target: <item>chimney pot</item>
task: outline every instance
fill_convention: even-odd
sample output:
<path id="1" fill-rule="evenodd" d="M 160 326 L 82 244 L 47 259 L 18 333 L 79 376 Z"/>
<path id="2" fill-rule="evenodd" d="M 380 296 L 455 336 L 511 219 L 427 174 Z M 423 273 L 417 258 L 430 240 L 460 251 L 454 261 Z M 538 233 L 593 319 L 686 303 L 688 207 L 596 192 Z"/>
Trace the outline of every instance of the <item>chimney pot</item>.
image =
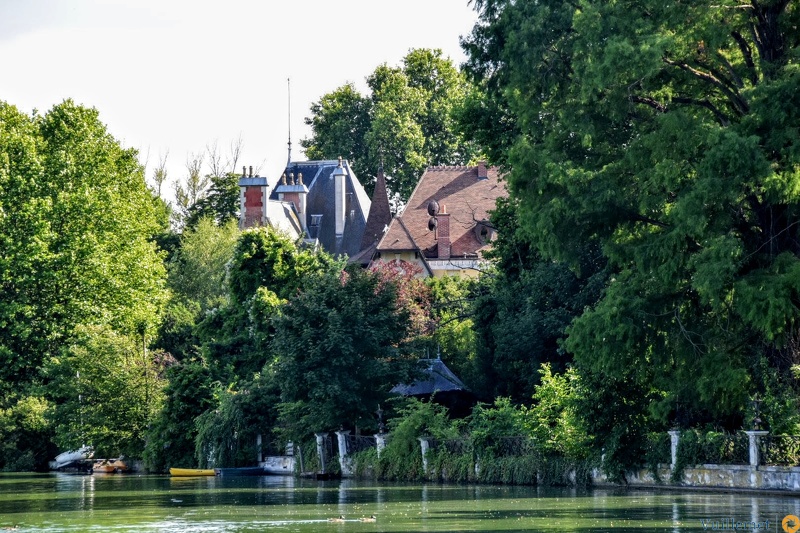
<path id="1" fill-rule="evenodd" d="M 249 176 L 252 177 L 253 177 L 253 168 L 252 164 L 249 168 Z"/>
<path id="2" fill-rule="evenodd" d="M 242 177 L 247 177 L 247 170 L 246 166 L 242 166 L 243 170 Z"/>

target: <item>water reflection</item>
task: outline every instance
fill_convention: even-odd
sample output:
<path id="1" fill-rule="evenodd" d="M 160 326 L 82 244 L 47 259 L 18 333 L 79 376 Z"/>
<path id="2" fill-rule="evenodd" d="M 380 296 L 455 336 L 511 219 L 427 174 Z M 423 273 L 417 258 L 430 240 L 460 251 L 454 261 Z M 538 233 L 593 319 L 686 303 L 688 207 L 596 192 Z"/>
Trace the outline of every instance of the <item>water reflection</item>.
<path id="1" fill-rule="evenodd" d="M 112 475 L 107 476 L 59 475 L 0 475 L 0 527 L 20 526 L 17 531 L 259 531 L 267 529 L 302 531 L 498 531 L 654 531 L 677 532 L 704 531 L 703 524 L 728 520 L 775 524 L 780 532 L 780 520 L 788 514 L 800 514 L 800 498 L 784 496 L 698 492 L 554 489 L 512 486 L 366 483 L 351 480 L 322 482 L 288 477 L 224 477 L 172 478 L 164 476 Z M 371 515 L 379 517 L 374 525 L 359 520 Z M 329 523 L 328 518 L 345 515 L 345 522 Z"/>

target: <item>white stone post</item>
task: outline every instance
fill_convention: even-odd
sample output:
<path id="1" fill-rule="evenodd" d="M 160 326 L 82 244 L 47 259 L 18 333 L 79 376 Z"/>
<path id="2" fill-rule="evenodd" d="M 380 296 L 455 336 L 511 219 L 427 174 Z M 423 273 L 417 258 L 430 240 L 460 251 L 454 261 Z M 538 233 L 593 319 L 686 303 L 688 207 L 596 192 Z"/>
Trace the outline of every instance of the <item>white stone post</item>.
<path id="1" fill-rule="evenodd" d="M 321 469 L 321 473 L 326 473 L 325 441 L 327 437 L 327 432 L 322 432 L 320 433 L 315 433 L 317 446 L 317 451 L 320 462 Z"/>
<path id="2" fill-rule="evenodd" d="M 428 474 L 428 464 L 427 453 L 429 449 L 429 442 L 427 437 L 419 437 L 418 439 L 420 443 L 421 447 L 422 461 L 423 469 L 423 473 L 426 477 Z"/>
<path id="3" fill-rule="evenodd" d="M 749 438 L 749 459 L 751 467 L 759 467 L 759 448 L 760 438 L 769 434 L 769 431 L 760 430 L 758 431 L 745 431 Z"/>
<path id="4" fill-rule="evenodd" d="M 339 461 L 342 475 L 352 475 L 349 463 L 347 459 L 348 452 L 347 447 L 347 437 L 350 433 L 350 430 L 341 430 L 335 432 L 337 436 L 339 455 Z"/>
<path id="5" fill-rule="evenodd" d="M 674 469 L 677 463 L 677 455 L 679 443 L 680 435 L 680 430 L 671 430 L 667 432 L 669 433 L 671 440 L 671 461 L 670 468 Z"/>
<path id="6" fill-rule="evenodd" d="M 263 461 L 262 446 L 262 435 L 259 433 L 256 438 L 257 459 L 257 463 L 259 464 Z"/>
<path id="7" fill-rule="evenodd" d="M 380 457 L 381 453 L 386 446 L 387 440 L 387 434 L 383 433 L 379 433 L 374 435 L 376 442 L 376 446 L 377 456 Z"/>

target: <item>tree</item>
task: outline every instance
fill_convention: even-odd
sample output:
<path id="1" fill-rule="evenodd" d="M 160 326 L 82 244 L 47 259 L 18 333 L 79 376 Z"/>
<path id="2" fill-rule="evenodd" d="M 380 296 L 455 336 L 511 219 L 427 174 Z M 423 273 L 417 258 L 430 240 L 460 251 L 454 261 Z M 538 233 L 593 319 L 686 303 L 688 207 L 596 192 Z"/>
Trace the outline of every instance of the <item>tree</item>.
<path id="1" fill-rule="evenodd" d="M 498 396 L 507 396 L 517 403 L 528 403 L 540 378 L 539 369 L 545 362 L 558 372 L 563 372 L 572 361 L 572 354 L 563 348 L 567 327 L 600 297 L 606 281 L 605 263 L 593 247 L 583 246 L 578 273 L 567 264 L 546 259 L 531 245 L 531 239 L 520 223 L 519 203 L 513 199 L 499 199 L 496 208 L 491 214 L 491 221 L 497 232 L 497 237 L 486 256 L 493 261 L 494 269 L 482 276 L 473 289 L 473 327 L 476 337 L 476 351 L 471 371 L 464 374 L 474 376 L 473 386 L 478 393 L 488 399 Z"/>
<path id="2" fill-rule="evenodd" d="M 134 150 L 123 148 L 107 131 L 97 112 L 66 100 L 42 116 L 28 117 L 9 104 L 0 102 L 0 368 L 0 408 L 7 408 L 30 396 L 52 401 L 53 393 L 43 372 L 44 364 L 64 356 L 83 328 L 103 328 L 121 337 L 141 338 L 138 330 L 157 326 L 159 311 L 165 299 L 163 263 L 151 239 L 162 230 L 157 203 L 148 189 Z M 48 443 L 53 435 L 43 430 L 39 438 Z M 36 465 L 44 464 L 48 457 L 35 456 Z"/>
<path id="3" fill-rule="evenodd" d="M 323 252 L 300 247 L 286 236 L 268 227 L 260 227 L 240 232 L 228 269 L 226 303 L 206 315 L 195 330 L 202 347 L 202 353 L 207 362 L 224 379 L 232 381 L 239 379 L 248 380 L 263 368 L 268 359 L 269 346 L 275 333 L 271 318 L 279 312 L 283 303 L 299 291 L 306 278 L 317 272 L 337 271 L 342 268 L 342 264 Z"/>
<path id="4" fill-rule="evenodd" d="M 176 201 L 176 211 L 177 223 L 182 225 L 190 215 L 192 209 L 205 195 L 210 182 L 210 176 L 202 174 L 204 154 L 194 154 L 186 160 L 186 168 L 187 174 L 184 181 L 175 181 L 173 184 Z"/>
<path id="5" fill-rule="evenodd" d="M 277 416 L 276 404 L 279 400 L 279 392 L 270 375 L 257 375 L 252 379 L 233 387 L 223 388 L 219 385 L 215 391 L 215 408 L 206 411 L 196 419 L 197 435 L 195 439 L 195 456 L 200 467 L 221 466 L 250 466 L 259 452 L 257 445 L 258 436 L 262 436 L 262 450 L 276 454 L 282 454 L 282 447 L 273 446 L 271 440 Z"/>
<path id="6" fill-rule="evenodd" d="M 85 444 L 92 444 L 99 457 L 112 457 L 122 454 L 132 457 L 142 457 L 147 427 L 161 407 L 163 385 L 153 361 L 139 339 L 120 335 L 103 326 L 79 327 L 75 340 L 64 353 L 64 357 L 48 362 L 44 371 L 52 383 L 50 388 L 54 403 L 52 416 L 55 421 L 55 439 L 61 449 L 75 449 Z"/>
<path id="7" fill-rule="evenodd" d="M 177 207 L 174 219 L 177 228 L 194 227 L 202 217 L 211 217 L 220 226 L 232 219 L 239 219 L 239 193 L 237 166 L 242 149 L 242 140 L 240 138 L 231 143 L 229 156 L 224 159 L 216 144 L 208 145 L 204 154 L 194 154 L 186 162 L 187 175 L 183 181 L 174 181 L 174 187 Z M 159 168 L 163 167 L 165 158 L 156 170 L 156 182 L 165 179 L 165 174 L 159 172 Z M 209 172 L 204 174 L 203 169 L 208 165 Z"/>
<path id="8" fill-rule="evenodd" d="M 317 431 L 335 429 L 341 426 L 374 427 L 376 407 L 385 401 L 392 387 L 408 378 L 412 363 L 404 355 L 401 343 L 406 337 L 410 326 L 408 310 L 397 302 L 397 284 L 352 264 L 345 271 L 324 273 L 305 278 L 302 290 L 293 296 L 274 319 L 275 339 L 271 346 L 274 363 L 270 365 L 281 392 L 281 420 L 287 434 L 295 438 Z"/>
<path id="9" fill-rule="evenodd" d="M 212 218 L 201 218 L 195 225 L 185 230 L 181 235 L 180 246 L 169 264 L 169 286 L 173 291 L 176 299 L 197 308 L 199 312 L 203 313 L 224 303 L 228 294 L 226 283 L 226 266 L 233 259 L 235 246 L 240 235 L 237 221 L 231 220 L 219 227 Z"/>
<path id="10" fill-rule="evenodd" d="M 374 172 L 367 157 L 368 151 L 365 141 L 365 137 L 370 127 L 370 117 L 372 109 L 372 102 L 370 98 L 360 94 L 352 83 L 348 83 L 322 96 L 318 102 L 311 103 L 311 116 L 305 119 L 305 124 L 312 126 L 313 138 L 301 140 L 301 145 L 305 150 L 305 154 L 310 160 L 332 158 L 341 156 L 351 162 L 356 174 L 365 178 Z"/>
<path id="11" fill-rule="evenodd" d="M 144 456 L 147 469 L 156 472 L 164 472 L 170 467 L 194 467 L 198 464 L 194 459 L 196 430 L 195 419 L 215 407 L 213 383 L 214 377 L 207 366 L 200 361 L 187 359 L 167 369 L 165 375 L 167 383 L 164 389 L 164 404 L 149 430 Z"/>
<path id="12" fill-rule="evenodd" d="M 164 311 L 155 345 L 179 360 L 189 359 L 199 356 L 200 341 L 196 330 L 197 322 L 202 320 L 206 313 L 227 303 L 229 294 L 227 283 L 227 265 L 232 260 L 239 233 L 237 222 L 230 220 L 223 226 L 217 226 L 212 218 L 202 218 L 192 227 L 186 228 L 180 236 L 178 246 L 168 262 L 168 285 L 171 290 L 170 299 Z"/>
<path id="13" fill-rule="evenodd" d="M 520 132 L 508 154 L 510 193 L 520 201 L 521 221 L 544 256 L 575 264 L 587 242 L 600 248 L 614 273 L 600 301 L 572 323 L 565 346 L 585 369 L 607 378 L 631 380 L 640 389 L 659 391 L 650 407 L 663 424 L 677 418 L 677 406 L 693 414 L 685 423 L 712 421 L 731 429 L 740 426 L 748 396 L 765 387 L 752 370 L 763 357 L 784 375 L 800 356 L 793 341 L 800 312 L 796 279 L 800 269 L 799 210 L 796 177 L 800 141 L 795 126 L 798 122 L 797 7 L 790 1 L 742 4 L 736 2 L 661 4 L 654 2 L 514 2 L 503 0 L 477 1 L 484 40 L 473 40 L 472 60 L 498 81 Z"/>
<path id="14" fill-rule="evenodd" d="M 439 357 L 471 388 L 483 382 L 482 377 L 478 375 L 475 363 L 477 344 L 475 322 L 474 288 L 476 281 L 470 278 L 455 276 L 444 276 L 440 278 L 436 277 L 425 279 L 430 291 L 431 306 L 430 315 L 435 328 L 427 352 L 431 357 L 435 354 Z"/>
<path id="15" fill-rule="evenodd" d="M 232 221 L 238 222 L 239 216 L 240 190 L 238 182 L 240 175 L 233 173 L 227 173 L 222 175 L 211 175 L 207 176 L 210 182 L 207 192 L 188 209 L 188 214 L 185 221 L 186 227 L 193 228 L 203 218 L 209 218 L 213 220 L 220 226 Z"/>
<path id="16" fill-rule="evenodd" d="M 347 157 L 362 180 L 373 175 L 382 163 L 389 178 L 389 188 L 404 200 L 408 198 L 425 167 L 429 165 L 466 164 L 478 155 L 478 149 L 457 131 L 455 121 L 456 110 L 462 106 L 470 85 L 449 59 L 443 58 L 441 50 L 413 49 L 404 57 L 402 67 L 379 66 L 366 80 L 372 94 L 362 97 L 350 83 L 324 96 L 310 108 L 312 115 L 305 120 L 312 128 L 312 137 L 302 140 L 301 144 L 309 157 L 334 159 L 340 155 Z M 374 183 L 374 178 L 364 185 L 370 193 Z"/>
<path id="17" fill-rule="evenodd" d="M 496 165 L 507 166 L 510 149 L 520 134 L 516 113 L 512 110 L 506 91 L 509 85 L 510 70 L 506 65 L 504 48 L 510 32 L 508 27 L 512 24 L 506 20 L 514 18 L 515 10 L 505 10 L 507 2 L 492 0 L 487 1 L 479 0 L 473 3 L 480 16 L 469 35 L 461 38 L 461 45 L 467 56 L 463 71 L 472 84 L 472 89 L 468 92 L 463 106 L 456 111 L 457 127 L 464 137 L 481 146 L 489 161 Z"/>

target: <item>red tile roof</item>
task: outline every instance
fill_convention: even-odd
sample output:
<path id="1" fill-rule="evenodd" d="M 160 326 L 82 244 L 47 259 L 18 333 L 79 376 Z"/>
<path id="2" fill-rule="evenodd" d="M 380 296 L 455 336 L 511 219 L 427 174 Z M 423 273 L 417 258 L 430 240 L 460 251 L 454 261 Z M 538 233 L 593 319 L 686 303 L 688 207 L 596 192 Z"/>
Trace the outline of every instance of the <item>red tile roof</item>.
<path id="1" fill-rule="evenodd" d="M 386 234 L 377 247 L 379 252 L 419 250 L 426 257 L 437 257 L 438 251 L 434 231 L 428 229 L 429 216 L 427 209 L 429 202 L 436 200 L 441 208 L 450 214 L 451 257 L 475 257 L 490 245 L 481 241 L 475 233 L 476 223 L 488 219 L 490 210 L 494 209 L 497 198 L 507 196 L 507 192 L 496 167 L 487 168 L 487 179 L 478 179 L 478 167 L 455 166 L 429 167 L 422 176 L 403 213 L 392 221 Z"/>

